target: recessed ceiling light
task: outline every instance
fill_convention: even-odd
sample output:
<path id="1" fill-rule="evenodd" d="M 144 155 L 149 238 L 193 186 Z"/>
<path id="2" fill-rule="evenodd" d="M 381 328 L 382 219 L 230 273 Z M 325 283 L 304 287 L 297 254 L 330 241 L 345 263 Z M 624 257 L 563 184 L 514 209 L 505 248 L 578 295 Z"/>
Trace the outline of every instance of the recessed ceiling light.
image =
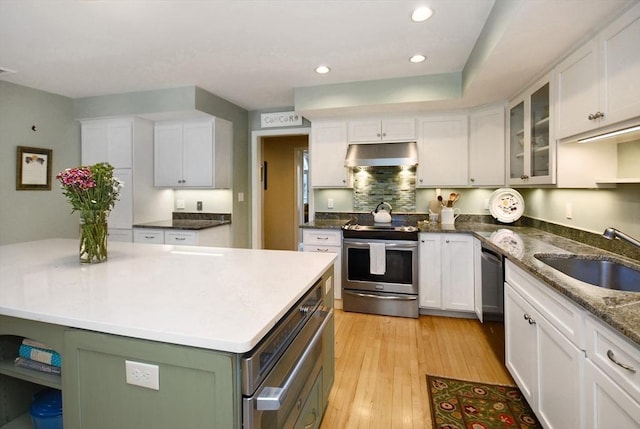
<path id="1" fill-rule="evenodd" d="M 422 62 L 426 60 L 426 58 L 425 56 L 420 54 L 416 54 L 409 59 L 411 63 L 418 63 Z"/>
<path id="2" fill-rule="evenodd" d="M 411 19 L 415 22 L 422 22 L 428 19 L 433 15 L 433 10 L 425 6 L 423 6 L 415 9 L 411 15 Z"/>
<path id="3" fill-rule="evenodd" d="M 316 67 L 315 71 L 320 74 L 325 74 L 329 72 L 330 70 L 331 69 L 327 66 L 323 65 Z"/>

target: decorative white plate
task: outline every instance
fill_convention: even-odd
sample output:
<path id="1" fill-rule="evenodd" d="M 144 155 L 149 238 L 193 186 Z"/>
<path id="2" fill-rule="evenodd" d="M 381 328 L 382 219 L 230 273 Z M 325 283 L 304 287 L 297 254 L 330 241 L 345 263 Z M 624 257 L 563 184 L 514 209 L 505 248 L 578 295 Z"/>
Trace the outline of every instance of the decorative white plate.
<path id="1" fill-rule="evenodd" d="M 492 216 L 499 221 L 505 223 L 510 223 L 519 219 L 524 211 L 524 201 L 520 193 L 513 189 L 509 188 L 500 188 L 493 192 L 490 198 L 489 209 Z"/>
<path id="2" fill-rule="evenodd" d="M 496 245 L 510 254 L 516 257 L 521 257 L 524 253 L 524 245 L 523 241 L 519 235 L 510 230 L 504 229 L 500 229 L 491 234 L 490 239 Z"/>

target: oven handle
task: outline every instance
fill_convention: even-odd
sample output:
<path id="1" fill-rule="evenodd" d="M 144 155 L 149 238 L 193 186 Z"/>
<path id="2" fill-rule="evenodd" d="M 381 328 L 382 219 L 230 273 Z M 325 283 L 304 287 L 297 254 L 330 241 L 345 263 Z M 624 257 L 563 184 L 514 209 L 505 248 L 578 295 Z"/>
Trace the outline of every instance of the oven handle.
<path id="1" fill-rule="evenodd" d="M 366 298 L 370 298 L 388 300 L 409 301 L 413 301 L 417 299 L 417 296 L 413 295 L 402 296 L 396 295 L 384 295 L 370 294 L 355 292 L 348 291 L 344 291 L 344 293 L 360 297 Z"/>
<path id="2" fill-rule="evenodd" d="M 323 321 L 312 338 L 297 362 L 295 366 L 281 387 L 275 387 L 265 386 L 256 399 L 256 410 L 277 411 L 285 401 L 286 396 L 292 385 L 298 377 L 298 375 L 304 366 L 305 362 L 309 357 L 320 340 L 328 323 L 333 317 L 334 310 L 318 309 L 317 313 L 323 313 Z"/>
<path id="3" fill-rule="evenodd" d="M 417 248 L 417 242 L 410 242 L 406 243 L 406 242 L 401 243 L 389 242 L 385 242 L 385 247 L 389 248 L 390 247 L 401 249 L 412 249 Z M 344 240 L 345 247 L 356 247 L 369 248 L 370 244 L 369 242 L 360 242 L 348 240 Z"/>

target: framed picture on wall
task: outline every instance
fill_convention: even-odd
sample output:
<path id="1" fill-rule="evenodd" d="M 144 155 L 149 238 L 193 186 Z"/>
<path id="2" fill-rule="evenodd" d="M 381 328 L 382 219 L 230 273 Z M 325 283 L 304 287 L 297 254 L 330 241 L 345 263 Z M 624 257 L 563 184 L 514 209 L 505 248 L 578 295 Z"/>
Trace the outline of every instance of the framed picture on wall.
<path id="1" fill-rule="evenodd" d="M 17 174 L 16 181 L 16 190 L 51 190 L 52 149 L 37 148 L 17 146 L 17 157 L 16 170 Z"/>

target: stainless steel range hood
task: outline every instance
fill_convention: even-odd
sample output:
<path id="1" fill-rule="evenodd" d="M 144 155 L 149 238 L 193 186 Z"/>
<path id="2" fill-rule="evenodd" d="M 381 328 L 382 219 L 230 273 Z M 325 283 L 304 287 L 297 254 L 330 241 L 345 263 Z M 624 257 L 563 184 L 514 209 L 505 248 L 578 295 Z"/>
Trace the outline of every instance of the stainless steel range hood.
<path id="1" fill-rule="evenodd" d="M 399 143 L 352 144 L 349 145 L 345 161 L 345 166 L 349 167 L 370 166 L 412 166 L 417 165 L 418 161 L 417 142 L 401 142 Z"/>

